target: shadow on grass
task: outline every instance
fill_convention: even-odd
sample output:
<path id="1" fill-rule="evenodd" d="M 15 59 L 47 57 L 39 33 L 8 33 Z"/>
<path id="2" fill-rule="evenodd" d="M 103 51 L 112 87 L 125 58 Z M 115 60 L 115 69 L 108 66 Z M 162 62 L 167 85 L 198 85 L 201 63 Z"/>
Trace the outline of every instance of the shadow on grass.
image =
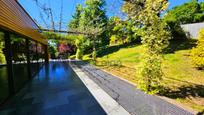
<path id="1" fill-rule="evenodd" d="M 172 90 L 169 88 L 164 88 L 159 95 L 168 97 L 174 99 L 181 98 L 185 98 L 190 96 L 195 97 L 199 97 L 204 98 L 204 85 L 184 85 L 180 87 L 176 90 Z"/>
<path id="2" fill-rule="evenodd" d="M 204 115 L 204 110 L 202 111 L 197 113 L 197 115 Z"/>
<path id="3" fill-rule="evenodd" d="M 176 51 L 182 50 L 186 50 L 191 49 L 196 46 L 196 44 L 197 40 L 195 39 L 187 39 L 183 40 L 170 40 L 169 45 L 165 50 L 165 53 L 174 53 Z"/>
<path id="4" fill-rule="evenodd" d="M 193 97 L 204 98 L 204 85 L 200 85 L 190 84 L 188 85 L 184 85 L 178 88 L 176 89 L 178 90 L 173 90 L 169 88 L 165 88 L 167 87 L 163 88 L 163 89 L 159 94 L 160 96 L 164 96 L 172 99 L 182 98 L 183 99 L 190 97 Z M 204 115 L 204 110 L 201 111 L 196 114 L 197 115 Z M 202 106 L 201 104 L 200 106 Z"/>
<path id="5" fill-rule="evenodd" d="M 130 48 L 134 47 L 138 45 L 142 45 L 139 43 L 130 43 L 128 44 L 124 44 L 111 46 L 100 50 L 97 52 L 97 57 L 102 57 L 106 55 L 111 54 L 115 52 L 116 52 L 122 48 Z"/>

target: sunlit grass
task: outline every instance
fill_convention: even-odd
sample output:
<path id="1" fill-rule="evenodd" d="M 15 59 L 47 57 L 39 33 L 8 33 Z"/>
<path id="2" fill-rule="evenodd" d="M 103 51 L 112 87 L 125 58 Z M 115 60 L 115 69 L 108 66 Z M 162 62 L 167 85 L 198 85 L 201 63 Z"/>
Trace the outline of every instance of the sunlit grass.
<path id="1" fill-rule="evenodd" d="M 204 110 L 204 85 L 203 87 L 204 81 L 204 71 L 198 70 L 195 68 L 189 57 L 190 51 L 192 47 L 194 42 L 191 44 L 185 42 L 180 42 L 175 41 L 178 43 L 173 43 L 173 44 L 168 52 L 164 55 L 163 68 L 164 74 L 165 74 L 163 82 L 164 88 L 169 89 L 168 91 L 164 92 L 164 94 L 163 95 L 167 97 L 175 100 L 178 102 L 195 110 L 200 111 Z M 144 54 L 144 49 L 142 45 L 133 45 L 125 47 L 121 47 L 117 50 L 113 48 L 108 48 L 102 51 L 102 54 L 107 54 L 105 55 L 101 55 L 101 57 L 98 57 L 97 61 L 100 62 L 100 61 L 115 60 L 121 61 L 122 66 L 110 66 L 98 65 L 98 66 L 107 71 L 111 72 L 111 73 L 137 84 L 138 80 L 138 75 L 137 71 L 139 66 L 140 65 L 143 58 L 142 59 L 143 52 Z"/>

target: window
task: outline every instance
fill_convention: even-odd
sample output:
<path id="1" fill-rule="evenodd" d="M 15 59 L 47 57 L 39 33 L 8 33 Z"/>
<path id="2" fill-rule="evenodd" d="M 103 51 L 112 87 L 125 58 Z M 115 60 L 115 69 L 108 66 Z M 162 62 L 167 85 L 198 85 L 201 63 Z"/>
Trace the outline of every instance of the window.
<path id="1" fill-rule="evenodd" d="M 15 91 L 17 91 L 21 88 L 22 88 L 25 83 L 29 80 L 28 68 L 27 61 L 27 52 L 26 43 L 26 39 L 17 35 L 11 34 L 11 40 L 12 56 L 12 61 L 13 71 L 13 75 Z"/>
<path id="2" fill-rule="evenodd" d="M 0 103 L 6 99 L 9 95 L 8 81 L 7 66 L 5 54 L 5 46 L 4 33 L 0 31 Z"/>

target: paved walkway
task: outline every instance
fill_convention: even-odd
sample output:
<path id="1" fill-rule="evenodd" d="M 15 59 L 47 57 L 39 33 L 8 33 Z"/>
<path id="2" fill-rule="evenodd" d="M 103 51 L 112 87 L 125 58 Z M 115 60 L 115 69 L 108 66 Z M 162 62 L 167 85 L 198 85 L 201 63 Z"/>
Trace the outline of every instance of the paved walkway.
<path id="1" fill-rule="evenodd" d="M 94 81 L 104 90 L 113 98 L 124 108 L 131 114 L 134 115 L 192 115 L 192 113 L 191 113 L 165 101 L 155 96 L 152 96 L 145 94 L 141 91 L 137 89 L 132 85 L 116 77 L 92 66 L 83 62 L 72 62 L 72 63 L 80 68 Z"/>
<path id="2" fill-rule="evenodd" d="M 71 65 L 71 66 L 73 70 L 81 80 L 86 86 L 97 101 L 101 106 L 103 109 L 107 114 L 108 115 L 130 115 L 130 113 L 129 113 L 117 102 L 109 95 L 100 87 L 84 73 L 81 69 L 76 66 Z"/>

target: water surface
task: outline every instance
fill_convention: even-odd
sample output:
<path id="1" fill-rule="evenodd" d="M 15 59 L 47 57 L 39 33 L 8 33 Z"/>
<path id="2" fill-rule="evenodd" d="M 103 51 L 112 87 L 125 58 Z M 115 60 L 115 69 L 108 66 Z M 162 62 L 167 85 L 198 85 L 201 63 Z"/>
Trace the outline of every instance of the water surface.
<path id="1" fill-rule="evenodd" d="M 85 86 L 72 70 L 68 64 L 68 62 L 50 62 L 49 66 L 43 66 L 39 73 L 37 74 L 33 80 L 29 83 L 10 101 L 0 109 L 0 114 L 16 114 L 23 115 L 27 114 L 44 115 L 107 115 L 91 94 Z"/>

